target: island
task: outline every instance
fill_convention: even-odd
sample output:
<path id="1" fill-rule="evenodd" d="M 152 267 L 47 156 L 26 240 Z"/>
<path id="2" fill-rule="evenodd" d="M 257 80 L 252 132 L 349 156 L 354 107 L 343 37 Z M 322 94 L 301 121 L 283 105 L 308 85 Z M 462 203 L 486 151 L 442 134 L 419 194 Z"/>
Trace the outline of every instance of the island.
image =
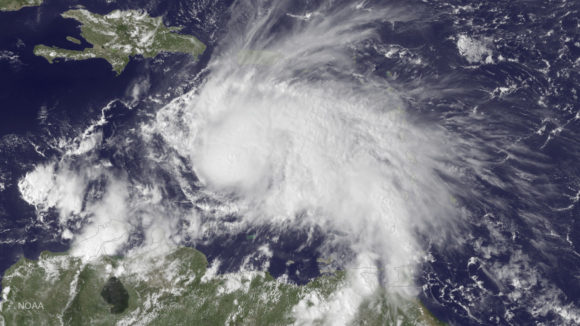
<path id="1" fill-rule="evenodd" d="M 80 45 L 82 42 L 78 39 L 71 36 L 67 36 L 66 39 L 70 42 Z"/>
<path id="2" fill-rule="evenodd" d="M 128 257 L 115 257 L 105 256 L 89 263 L 64 253 L 43 252 L 37 261 L 23 258 L 6 271 L 2 281 L 2 300 L 0 304 L 0 321 L 10 325 L 225 325 L 291 325 L 296 322 L 296 307 L 308 308 L 330 299 L 338 292 L 348 279 L 347 271 L 339 271 L 318 277 L 305 285 L 298 285 L 274 278 L 266 272 L 253 271 L 219 274 L 214 265 L 208 267 L 206 256 L 193 248 L 183 247 L 173 250 L 170 254 L 155 256 L 145 254 Z M 443 325 L 417 300 L 398 299 L 398 304 L 393 304 L 393 294 L 383 289 L 361 304 L 352 325 Z M 314 324 L 322 324 L 324 320 L 313 320 Z"/>
<path id="3" fill-rule="evenodd" d="M 30 7 L 37 6 L 41 5 L 44 0 L 0 0 L 0 11 L 17 11 L 25 7 Z"/>
<path id="4" fill-rule="evenodd" d="M 104 15 L 95 14 L 84 9 L 76 9 L 63 12 L 62 17 L 74 19 L 81 23 L 81 36 L 93 46 L 82 50 L 70 50 L 52 46 L 38 45 L 34 47 L 34 54 L 45 58 L 51 63 L 58 58 L 69 60 L 84 60 L 96 58 L 102 58 L 111 64 L 112 68 L 118 75 L 122 72 L 132 56 L 141 55 L 146 58 L 156 57 L 160 52 L 184 53 L 191 54 L 197 59 L 206 49 L 205 44 L 192 35 L 179 34 L 181 27 L 166 27 L 161 17 L 150 17 L 144 12 L 133 10 L 122 11 L 116 10 Z M 69 36 L 68 40 L 73 41 Z"/>

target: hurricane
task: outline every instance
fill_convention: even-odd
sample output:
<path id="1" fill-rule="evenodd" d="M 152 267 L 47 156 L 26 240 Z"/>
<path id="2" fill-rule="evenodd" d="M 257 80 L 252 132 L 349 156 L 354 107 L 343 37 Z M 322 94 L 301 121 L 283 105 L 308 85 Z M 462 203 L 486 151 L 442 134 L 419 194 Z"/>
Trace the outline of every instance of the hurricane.
<path id="1" fill-rule="evenodd" d="M 445 25 L 446 14 L 433 14 L 427 5 L 415 6 L 395 1 L 283 1 L 236 1 L 228 7 L 226 23 L 212 35 L 211 53 L 202 69 L 193 71 L 187 64 L 182 67 L 188 86 L 175 91 L 176 96 L 145 112 L 119 128 L 112 119 L 119 112 L 134 112 L 133 104 L 146 98 L 151 85 L 146 79 L 135 83 L 124 100 L 113 100 L 100 109 L 101 114 L 70 136 L 51 143 L 59 154 L 45 157 L 18 181 L 19 192 L 43 223 L 55 218 L 59 237 L 70 243 L 70 253 L 87 264 L 106 256 L 163 257 L 182 245 L 207 249 L 215 273 L 249 273 L 268 270 L 284 282 L 303 285 L 324 272 L 322 266 L 346 272 L 346 280 L 328 299 L 304 299 L 291 309 L 295 325 L 347 325 L 360 316 L 360 308 L 386 292 L 395 308 L 419 297 L 439 316 L 444 306 L 453 309 L 452 324 L 514 324 L 515 320 L 550 320 L 571 325 L 580 321 L 580 312 L 573 298 L 579 276 L 570 269 L 556 277 L 557 267 L 580 260 L 573 238 L 575 225 L 563 221 L 574 213 L 579 196 L 577 182 L 566 183 L 563 171 L 577 162 L 570 158 L 555 159 L 578 152 L 577 126 L 580 116 L 573 111 L 563 120 L 547 107 L 552 95 L 536 89 L 545 83 L 557 83 L 555 78 L 540 79 L 538 71 L 527 67 L 509 68 L 524 57 L 513 59 L 501 53 L 501 37 L 473 36 Z M 431 58 L 435 45 L 429 43 L 439 29 L 446 31 L 444 49 Z M 138 259 L 125 267 L 136 273 L 152 267 Z M 459 64 L 441 67 L 446 51 L 452 52 Z M 456 6 L 454 15 L 470 15 L 475 9 Z M 563 141 L 568 154 L 551 148 Z M 405 42 L 395 40 L 389 33 L 406 35 Z M 384 68 L 388 60 L 397 60 L 393 68 Z M 491 76 L 502 85 L 491 85 Z"/>

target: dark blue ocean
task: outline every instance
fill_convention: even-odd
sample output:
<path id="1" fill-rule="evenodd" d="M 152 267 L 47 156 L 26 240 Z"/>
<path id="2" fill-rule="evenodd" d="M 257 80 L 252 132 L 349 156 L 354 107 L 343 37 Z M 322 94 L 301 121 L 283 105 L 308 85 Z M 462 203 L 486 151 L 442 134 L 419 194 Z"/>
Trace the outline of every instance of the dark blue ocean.
<path id="1" fill-rule="evenodd" d="M 469 210 L 471 218 L 466 221 L 465 238 L 454 245 L 428 247 L 434 259 L 423 265 L 417 282 L 424 286 L 420 296 L 424 304 L 440 319 L 454 325 L 555 325 L 559 317 L 552 313 L 532 315 L 525 307 L 526 302 L 556 289 L 559 301 L 571 307 L 580 307 L 580 202 L 580 134 L 580 1 L 514 0 L 478 1 L 453 0 L 449 1 L 382 1 L 415 12 L 418 18 L 412 21 L 388 23 L 379 26 L 381 43 L 395 45 L 428 62 L 422 66 L 408 64 L 409 57 L 380 55 L 372 45 L 358 50 L 357 63 L 361 71 L 389 79 L 397 90 L 413 89 L 418 79 L 431 88 L 407 93 L 405 99 L 417 120 L 434 121 L 448 130 L 478 146 L 478 155 L 485 158 L 489 179 L 474 172 L 465 182 L 470 187 L 456 199 Z M 69 245 L 57 232 L 56 213 L 45 223 L 36 222 L 35 209 L 22 200 L 17 185 L 19 179 L 37 164 L 60 154 L 50 143 L 59 137 L 74 136 L 100 115 L 102 108 L 112 101 L 118 100 L 107 128 L 131 127 L 164 104 L 141 100 L 128 109 L 134 84 L 147 80 L 149 94 L 170 94 L 176 97 L 197 83 L 193 78 L 206 66 L 223 33 L 230 2 L 184 1 L 46 1 L 42 6 L 13 12 L 0 12 L 0 172 L 4 189 L 0 188 L 0 274 L 22 256 L 34 259 L 42 250 L 65 251 Z M 44 59 L 33 55 L 32 50 L 37 43 L 81 50 L 89 44 L 76 45 L 66 40 L 66 35 L 81 39 L 77 23 L 59 16 L 63 11 L 80 4 L 94 12 L 103 14 L 115 9 L 143 9 L 153 16 L 163 16 L 167 25 L 184 25 L 183 32 L 197 36 L 208 45 L 208 50 L 196 64 L 186 55 L 164 54 L 154 59 L 133 58 L 121 75 L 116 76 L 108 63 L 100 59 L 50 64 Z M 288 275 L 290 280 L 303 284 L 320 274 L 317 249 L 328 235 L 321 230 L 298 229 L 281 235 L 273 243 L 272 230 L 262 227 L 188 243 L 205 253 L 210 261 L 220 259 L 222 272 L 234 271 L 263 244 L 269 244 L 273 252 L 268 271 L 275 276 Z M 457 35 L 465 35 L 484 42 L 494 49 L 488 63 L 472 62 L 458 54 Z M 521 271 L 510 271 L 526 285 L 523 290 L 494 280 L 488 269 L 499 266 L 517 266 L 535 271 L 538 280 L 528 280 Z M 110 160 L 120 166 L 138 166 L 138 154 Z M 221 18 L 212 25 L 202 23 L 208 15 Z M 531 257 L 531 261 L 519 262 L 515 251 Z M 513 175 L 524 176 L 528 181 L 524 187 Z M 516 301 L 509 295 L 516 291 L 525 293 Z M 472 118 L 473 112 L 482 113 L 483 118 Z M 113 157 L 113 153 L 103 150 L 102 156 Z M 536 215 L 544 218 L 532 224 Z M 313 1 L 300 6 L 314 6 Z"/>

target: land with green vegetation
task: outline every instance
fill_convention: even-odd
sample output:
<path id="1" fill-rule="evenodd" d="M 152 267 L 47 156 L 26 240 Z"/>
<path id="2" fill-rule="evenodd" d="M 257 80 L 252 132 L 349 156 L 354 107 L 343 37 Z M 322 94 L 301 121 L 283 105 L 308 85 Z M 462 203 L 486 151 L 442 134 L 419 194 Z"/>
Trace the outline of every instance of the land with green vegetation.
<path id="1" fill-rule="evenodd" d="M 111 65 L 113 70 L 119 74 L 123 71 L 132 56 L 139 55 L 148 58 L 157 56 L 160 52 L 187 53 L 197 57 L 203 53 L 206 48 L 205 44 L 195 37 L 190 35 L 179 34 L 180 27 L 168 27 L 164 25 L 161 17 L 150 17 L 146 13 L 132 10 L 124 11 L 117 10 L 105 15 L 94 14 L 84 9 L 77 9 L 64 12 L 62 17 L 75 19 L 81 23 L 81 36 L 93 46 L 82 51 L 65 49 L 53 46 L 37 45 L 34 49 L 34 54 L 46 58 L 51 64 L 56 59 L 61 58 L 67 60 L 84 60 L 96 58 L 106 59 Z"/>
<path id="2" fill-rule="evenodd" d="M 81 44 L 82 42 L 78 39 L 71 36 L 67 36 L 66 39 L 70 42 L 77 44 Z"/>
<path id="3" fill-rule="evenodd" d="M 30 7 L 37 6 L 41 5 L 44 0 L 0 0 L 0 11 L 16 11 L 21 9 L 25 7 Z"/>
<path id="4" fill-rule="evenodd" d="M 264 272 L 243 272 L 228 274 L 216 274 L 214 269 L 208 270 L 206 257 L 200 252 L 191 248 L 180 248 L 168 255 L 160 257 L 135 256 L 131 258 L 105 257 L 88 264 L 66 254 L 43 252 L 37 261 L 22 258 L 5 273 L 2 283 L 3 289 L 0 311 L 0 325 L 2 320 L 8 325 L 197 325 L 290 325 L 296 322 L 291 311 L 300 303 L 313 307 L 315 301 L 323 301 L 332 297 L 346 282 L 347 274 L 341 271 L 320 277 L 303 286 L 292 284 L 276 279 Z M 403 300 L 403 304 L 394 305 L 389 294 L 384 291 L 363 302 L 352 325 L 442 325 L 417 301 Z M 323 319 L 314 322 L 324 324 Z"/>

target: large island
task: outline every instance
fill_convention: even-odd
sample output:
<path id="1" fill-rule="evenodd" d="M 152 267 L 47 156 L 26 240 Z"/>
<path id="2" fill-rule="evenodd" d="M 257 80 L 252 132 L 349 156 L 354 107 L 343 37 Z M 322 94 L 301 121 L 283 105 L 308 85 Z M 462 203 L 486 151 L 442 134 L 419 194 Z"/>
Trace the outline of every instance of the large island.
<path id="1" fill-rule="evenodd" d="M 147 58 L 154 57 L 162 52 L 187 53 L 197 57 L 205 51 L 206 47 L 197 37 L 176 33 L 182 28 L 165 26 L 161 17 L 149 17 L 146 13 L 132 10 L 124 11 L 117 10 L 105 15 L 94 14 L 84 9 L 68 10 L 62 14 L 63 17 L 75 19 L 81 23 L 81 36 L 93 46 L 79 51 L 44 45 L 37 45 L 34 49 L 35 55 L 44 57 L 52 64 L 57 57 L 69 60 L 82 60 L 100 58 L 107 60 L 111 65 L 113 70 L 118 74 L 123 71 L 131 56 L 140 55 Z"/>
<path id="2" fill-rule="evenodd" d="M 0 0 L 0 12 L 3 11 L 16 11 L 21 9 L 25 7 L 30 7 L 37 6 L 41 5 L 44 0 Z"/>

